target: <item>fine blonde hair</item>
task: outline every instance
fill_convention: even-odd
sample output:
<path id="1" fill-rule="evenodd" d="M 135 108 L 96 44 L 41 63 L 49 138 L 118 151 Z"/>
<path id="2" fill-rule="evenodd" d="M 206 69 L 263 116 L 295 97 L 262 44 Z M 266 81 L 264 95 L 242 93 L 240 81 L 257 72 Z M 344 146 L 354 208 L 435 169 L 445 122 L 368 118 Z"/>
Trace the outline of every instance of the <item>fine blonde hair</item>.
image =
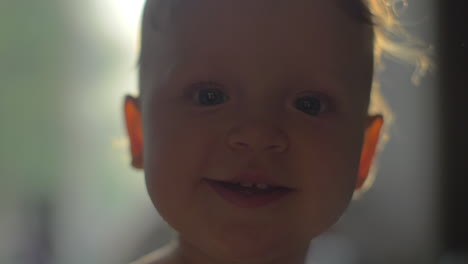
<path id="1" fill-rule="evenodd" d="M 411 82 L 417 87 L 420 83 L 421 78 L 425 75 L 427 71 L 432 69 L 433 63 L 429 55 L 432 48 L 422 41 L 410 35 L 405 29 L 399 17 L 399 12 L 410 4 L 405 0 L 361 0 L 366 4 L 369 11 L 374 29 L 374 68 L 379 72 L 384 68 L 383 61 L 384 57 L 396 59 L 402 62 L 411 64 L 415 66 L 415 70 L 411 77 Z M 379 114 L 383 115 L 385 120 L 377 150 L 378 153 L 382 151 L 389 139 L 389 131 L 395 119 L 394 113 L 382 94 L 380 85 L 377 79 L 374 79 L 370 97 L 369 115 L 374 115 Z M 377 169 L 376 161 L 374 161 L 367 180 L 359 192 L 356 193 L 357 196 L 369 189 L 374 182 Z"/>

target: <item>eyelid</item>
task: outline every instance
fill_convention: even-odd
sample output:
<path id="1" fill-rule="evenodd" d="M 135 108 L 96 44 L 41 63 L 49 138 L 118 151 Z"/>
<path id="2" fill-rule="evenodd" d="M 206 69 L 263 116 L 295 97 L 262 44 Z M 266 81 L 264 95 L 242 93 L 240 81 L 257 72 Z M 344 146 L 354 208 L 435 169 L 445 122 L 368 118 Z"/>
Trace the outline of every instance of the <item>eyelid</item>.
<path id="1" fill-rule="evenodd" d="M 218 88 L 223 86 L 214 81 L 199 81 L 201 82 L 195 82 L 190 85 L 196 89 L 205 88 Z"/>
<path id="2" fill-rule="evenodd" d="M 193 94 L 197 91 L 201 89 L 211 88 L 212 89 L 217 89 L 222 90 L 223 86 L 216 82 L 212 81 L 201 81 L 190 84 L 188 87 L 188 92 L 189 94 Z"/>
<path id="3" fill-rule="evenodd" d="M 195 82 L 188 85 L 184 92 L 185 96 L 189 98 L 193 99 L 193 96 L 200 90 L 211 86 L 213 89 L 217 89 L 222 90 L 223 86 L 213 81 L 198 81 L 200 82 Z"/>
<path id="4" fill-rule="evenodd" d="M 330 96 L 324 93 L 316 91 L 304 91 L 302 92 L 301 92 L 295 96 L 293 102 L 295 102 L 298 98 L 302 97 L 307 96 L 315 97 L 320 99 L 320 101 L 324 103 L 324 108 L 326 108 L 322 111 L 320 112 L 329 112 L 334 110 L 334 107 L 333 102 Z"/>

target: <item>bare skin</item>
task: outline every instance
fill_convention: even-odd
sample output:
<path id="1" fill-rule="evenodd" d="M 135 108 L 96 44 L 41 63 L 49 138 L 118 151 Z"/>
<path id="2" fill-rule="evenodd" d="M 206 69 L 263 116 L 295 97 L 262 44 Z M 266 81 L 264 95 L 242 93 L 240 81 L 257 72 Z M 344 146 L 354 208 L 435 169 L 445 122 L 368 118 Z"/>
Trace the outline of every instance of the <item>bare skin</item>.
<path id="1" fill-rule="evenodd" d="M 303 0 L 281 1 L 198 0 L 181 2 L 160 30 L 149 30 L 149 24 L 143 32 L 143 60 L 140 78 L 141 97 L 126 96 L 124 107 L 134 168 L 144 169 L 148 192 L 158 212 L 179 234 L 177 242 L 165 251 L 161 251 L 136 263 L 184 264 L 303 264 L 310 240 L 324 232 L 338 220 L 348 205 L 354 191 L 364 183 L 373 159 L 383 121 L 382 116 L 367 116 L 373 68 L 373 42 L 372 27 L 361 24 L 343 12 L 334 1 Z M 285 186 L 294 187 L 294 192 L 286 198 L 266 207 L 254 209 L 239 208 L 221 199 L 202 179 L 225 180 L 248 169 L 265 171 Z M 207 90 L 214 89 L 216 104 L 206 105 Z M 298 101 L 317 106 L 312 112 L 297 106 Z"/>

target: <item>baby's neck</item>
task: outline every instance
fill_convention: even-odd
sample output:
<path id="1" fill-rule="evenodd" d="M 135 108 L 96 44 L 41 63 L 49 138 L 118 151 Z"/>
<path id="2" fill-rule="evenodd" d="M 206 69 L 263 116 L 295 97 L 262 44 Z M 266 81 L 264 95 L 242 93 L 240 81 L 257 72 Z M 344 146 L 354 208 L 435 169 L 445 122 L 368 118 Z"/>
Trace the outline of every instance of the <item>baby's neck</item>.
<path id="1" fill-rule="evenodd" d="M 189 249 L 182 243 L 177 239 L 175 239 L 167 245 L 146 257 L 146 261 L 142 262 L 137 262 L 133 264 L 237 264 L 239 263 L 226 262 L 224 263 L 212 261 L 206 259 L 202 259 L 199 255 L 194 253 L 192 248 Z M 280 260 L 261 262 L 255 262 L 255 264 L 305 264 L 305 257 L 307 253 L 307 247 L 299 252 L 302 252 L 292 257 L 285 258 Z M 242 264 L 246 264 L 244 261 Z"/>

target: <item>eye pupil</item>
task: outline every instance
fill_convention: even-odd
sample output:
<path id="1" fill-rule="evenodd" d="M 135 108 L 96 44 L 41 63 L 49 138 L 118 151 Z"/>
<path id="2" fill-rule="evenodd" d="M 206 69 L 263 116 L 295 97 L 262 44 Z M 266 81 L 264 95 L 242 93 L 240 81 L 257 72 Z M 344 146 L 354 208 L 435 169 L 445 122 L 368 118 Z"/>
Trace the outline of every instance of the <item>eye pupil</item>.
<path id="1" fill-rule="evenodd" d="M 208 91 L 206 94 L 206 100 L 210 102 L 215 101 L 216 97 L 216 93 L 213 91 Z"/>
<path id="2" fill-rule="evenodd" d="M 308 114 L 313 115 L 318 115 L 321 111 L 322 106 L 321 103 L 320 99 L 313 97 L 309 96 L 305 96 L 300 98 L 296 100 L 295 105 L 296 108 Z"/>
<path id="3" fill-rule="evenodd" d="M 196 100 L 198 104 L 203 105 L 215 105 L 220 104 L 225 102 L 226 98 L 222 91 L 221 91 L 217 89 L 210 88 L 206 89 L 202 89 L 197 92 L 195 100 Z"/>

